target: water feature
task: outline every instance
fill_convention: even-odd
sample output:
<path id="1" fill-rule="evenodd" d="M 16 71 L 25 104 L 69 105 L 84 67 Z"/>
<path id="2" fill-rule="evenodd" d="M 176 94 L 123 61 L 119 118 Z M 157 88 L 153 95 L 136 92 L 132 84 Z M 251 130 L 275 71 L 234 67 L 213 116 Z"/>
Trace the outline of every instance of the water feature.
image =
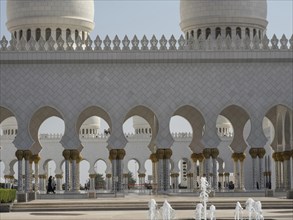
<path id="1" fill-rule="evenodd" d="M 157 204 L 155 200 L 154 199 L 150 199 L 152 200 L 148 203 L 149 210 L 148 215 L 148 219 L 151 220 L 158 220 L 159 218 L 159 212 Z"/>
<path id="2" fill-rule="evenodd" d="M 207 181 L 205 177 L 201 177 L 200 184 L 201 193 L 200 194 L 200 199 L 201 203 L 199 204 L 197 204 L 195 214 L 195 219 L 198 220 L 204 219 L 205 220 L 207 219 L 207 204 L 209 196 L 210 190 L 211 192 L 209 182 Z M 210 219 L 215 219 L 215 210 L 216 210 L 215 206 L 211 207 L 210 208 Z"/>
<path id="3" fill-rule="evenodd" d="M 243 218 L 243 209 L 240 203 L 238 202 L 237 201 L 234 213 L 234 219 L 237 220 L 242 220 Z"/>
<path id="4" fill-rule="evenodd" d="M 262 212 L 262 206 L 260 201 L 255 201 L 251 198 L 249 198 L 248 200 L 247 198 L 246 205 L 246 210 L 248 213 L 248 220 L 253 220 L 253 219 L 257 220 L 261 220 L 265 218 L 263 217 Z"/>
<path id="5" fill-rule="evenodd" d="M 160 209 L 161 215 L 163 220 L 171 220 L 175 219 L 175 211 L 167 201 L 166 199 L 163 205 Z"/>

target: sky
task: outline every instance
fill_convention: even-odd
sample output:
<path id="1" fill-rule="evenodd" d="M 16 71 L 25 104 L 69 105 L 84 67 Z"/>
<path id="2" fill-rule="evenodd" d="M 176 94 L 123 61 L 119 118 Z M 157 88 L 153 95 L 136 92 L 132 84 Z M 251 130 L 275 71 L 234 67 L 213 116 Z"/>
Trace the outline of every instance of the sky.
<path id="1" fill-rule="evenodd" d="M 126 35 L 131 39 L 135 34 L 140 40 L 145 34 L 150 39 L 154 34 L 158 39 L 164 34 L 168 38 L 173 34 L 177 39 L 182 33 L 179 26 L 180 21 L 179 6 L 179 0 L 134 0 L 130 1 L 122 0 L 95 0 L 95 28 L 90 37 L 94 40 L 98 33 L 102 40 L 107 34 L 112 40 L 117 35 L 121 39 Z M 267 34 L 270 39 L 275 34 L 279 39 L 284 33 L 289 40 L 293 32 L 293 16 L 293 0 L 268 0 L 268 14 L 267 19 L 269 23 L 267 29 Z M 40 128 L 40 133 L 62 133 L 64 129 L 64 124 L 62 120 L 56 118 L 47 120 Z M 191 131 L 191 128 L 188 122 L 179 117 L 173 117 L 170 124 L 170 132 Z M 10 35 L 7 30 L 5 25 L 6 21 L 6 0 L 0 0 L 0 13 L 1 17 L 0 28 L 1 39 L 4 34 L 8 39 Z M 132 121 L 128 120 L 124 125 L 124 132 L 133 132 L 132 125 Z M 102 130 L 107 126 L 104 121 L 101 123 Z"/>

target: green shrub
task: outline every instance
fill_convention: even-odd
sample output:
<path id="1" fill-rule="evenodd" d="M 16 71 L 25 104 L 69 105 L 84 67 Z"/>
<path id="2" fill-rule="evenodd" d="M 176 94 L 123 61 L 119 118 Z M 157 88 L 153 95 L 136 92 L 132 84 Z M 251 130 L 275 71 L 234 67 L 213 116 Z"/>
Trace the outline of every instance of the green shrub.
<path id="1" fill-rule="evenodd" d="M 14 189 L 0 189 L 0 202 L 3 203 L 9 203 L 14 201 L 16 197 L 16 190 Z"/>

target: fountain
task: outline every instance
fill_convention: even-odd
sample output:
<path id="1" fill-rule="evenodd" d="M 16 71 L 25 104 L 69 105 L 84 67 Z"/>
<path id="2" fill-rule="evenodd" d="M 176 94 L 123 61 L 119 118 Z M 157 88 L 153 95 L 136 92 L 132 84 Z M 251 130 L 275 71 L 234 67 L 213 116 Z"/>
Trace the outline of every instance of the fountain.
<path id="1" fill-rule="evenodd" d="M 252 198 L 248 198 L 250 199 L 247 199 L 246 204 L 246 209 L 248 213 L 248 220 L 252 220 L 254 216 L 254 219 L 256 220 L 260 220 L 264 219 L 263 215 L 262 214 L 262 206 L 260 201 L 256 201 L 256 203 Z"/>
<path id="2" fill-rule="evenodd" d="M 210 186 L 208 182 L 205 177 L 201 177 L 200 184 L 201 193 L 200 194 L 200 198 L 201 204 L 199 204 L 196 206 L 195 219 L 198 220 L 204 219 L 205 220 L 207 219 L 207 204 L 210 190 Z M 216 210 L 215 206 L 212 205 L 210 208 L 210 219 L 215 219 L 215 210 Z"/>
<path id="3" fill-rule="evenodd" d="M 147 219 L 154 220 L 158 220 L 159 216 L 159 213 L 156 201 L 154 199 L 150 199 L 152 200 L 148 203 L 149 210 L 148 215 L 149 218 Z"/>
<path id="4" fill-rule="evenodd" d="M 175 219 L 175 211 L 167 201 L 166 199 L 163 205 L 160 209 L 162 218 L 164 220 L 170 220 Z"/>
<path id="5" fill-rule="evenodd" d="M 243 209 L 240 203 L 238 202 L 237 201 L 236 206 L 234 214 L 234 219 L 237 220 L 242 220 L 243 218 Z"/>

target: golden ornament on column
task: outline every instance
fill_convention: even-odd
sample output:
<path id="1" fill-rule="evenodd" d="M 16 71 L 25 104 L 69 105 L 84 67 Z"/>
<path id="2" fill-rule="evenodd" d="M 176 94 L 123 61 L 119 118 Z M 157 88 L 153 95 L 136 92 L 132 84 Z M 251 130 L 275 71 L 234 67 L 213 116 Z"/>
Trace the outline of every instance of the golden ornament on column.
<path id="1" fill-rule="evenodd" d="M 209 148 L 207 148 L 203 150 L 204 159 L 205 158 L 207 159 L 210 158 L 211 154 L 211 149 Z"/>
<path id="2" fill-rule="evenodd" d="M 216 148 L 212 148 L 211 150 L 211 154 L 210 154 L 213 159 L 216 159 L 217 158 L 219 154 L 219 150 Z"/>
<path id="3" fill-rule="evenodd" d="M 156 153 L 152 153 L 150 156 L 150 160 L 154 163 L 156 163 L 158 161 L 157 154 Z"/>
<path id="4" fill-rule="evenodd" d="M 24 155 L 23 153 L 24 157 L 25 160 L 30 160 L 30 159 L 32 156 L 32 154 L 30 150 L 24 150 Z"/>
<path id="5" fill-rule="evenodd" d="M 117 152 L 117 159 L 122 160 L 123 160 L 126 154 L 125 150 L 123 149 L 118 149 Z"/>
<path id="6" fill-rule="evenodd" d="M 258 155 L 258 148 L 251 148 L 249 151 L 249 153 L 254 160 Z"/>
<path id="7" fill-rule="evenodd" d="M 18 160 L 22 160 L 24 157 L 24 151 L 22 150 L 18 150 L 15 152 L 15 156 L 16 156 Z"/>
<path id="8" fill-rule="evenodd" d="M 32 156 L 33 160 L 35 164 L 38 164 L 41 158 L 40 157 L 38 154 L 36 154 Z"/>
<path id="9" fill-rule="evenodd" d="M 164 159 L 170 159 L 172 155 L 172 150 L 170 149 L 165 149 L 164 152 Z"/>
<path id="10" fill-rule="evenodd" d="M 239 158 L 238 157 L 238 153 L 234 153 L 233 152 L 232 157 L 235 163 L 236 162 L 237 162 Z"/>
<path id="11" fill-rule="evenodd" d="M 61 179 L 63 178 L 63 175 L 61 174 L 56 174 L 55 177 Z"/>
<path id="12" fill-rule="evenodd" d="M 112 174 L 106 174 L 106 178 L 111 178 L 112 176 Z"/>
<path id="13" fill-rule="evenodd" d="M 246 157 L 245 153 L 241 152 L 243 153 L 239 153 L 238 155 L 238 159 L 242 162 L 244 161 Z"/>
<path id="14" fill-rule="evenodd" d="M 71 150 L 70 153 L 70 158 L 73 160 L 78 160 L 79 156 L 80 156 L 80 152 L 77 150 Z"/>
<path id="15" fill-rule="evenodd" d="M 83 159 L 82 155 L 81 154 L 80 152 L 77 159 L 77 163 L 80 163 Z"/>
<path id="16" fill-rule="evenodd" d="M 158 160 L 163 159 L 164 159 L 164 149 L 158 149 L 156 153 L 157 155 Z"/>
<path id="17" fill-rule="evenodd" d="M 272 155 L 272 158 L 275 160 L 273 161 L 278 161 L 277 151 L 276 153 L 275 151 Z"/>
<path id="18" fill-rule="evenodd" d="M 109 153 L 109 159 L 112 160 L 116 160 L 117 159 L 118 151 L 115 149 L 111 149 Z"/>
<path id="19" fill-rule="evenodd" d="M 62 156 L 66 159 L 64 160 L 69 160 L 70 158 L 70 152 L 71 154 L 70 150 L 64 150 L 62 154 L 64 155 Z"/>
<path id="20" fill-rule="evenodd" d="M 285 151 L 283 152 L 282 153 L 282 158 L 284 161 L 289 160 L 290 160 L 291 154 L 291 152 L 289 151 Z"/>
<path id="21" fill-rule="evenodd" d="M 94 178 L 92 179 L 96 178 L 97 174 L 89 174 L 89 176 L 91 179 Z"/>
<path id="22" fill-rule="evenodd" d="M 264 148 L 258 148 L 258 156 L 259 158 L 263 158 L 266 152 Z"/>
<path id="23" fill-rule="evenodd" d="M 277 161 L 283 162 L 283 152 L 278 152 L 276 153 Z"/>

